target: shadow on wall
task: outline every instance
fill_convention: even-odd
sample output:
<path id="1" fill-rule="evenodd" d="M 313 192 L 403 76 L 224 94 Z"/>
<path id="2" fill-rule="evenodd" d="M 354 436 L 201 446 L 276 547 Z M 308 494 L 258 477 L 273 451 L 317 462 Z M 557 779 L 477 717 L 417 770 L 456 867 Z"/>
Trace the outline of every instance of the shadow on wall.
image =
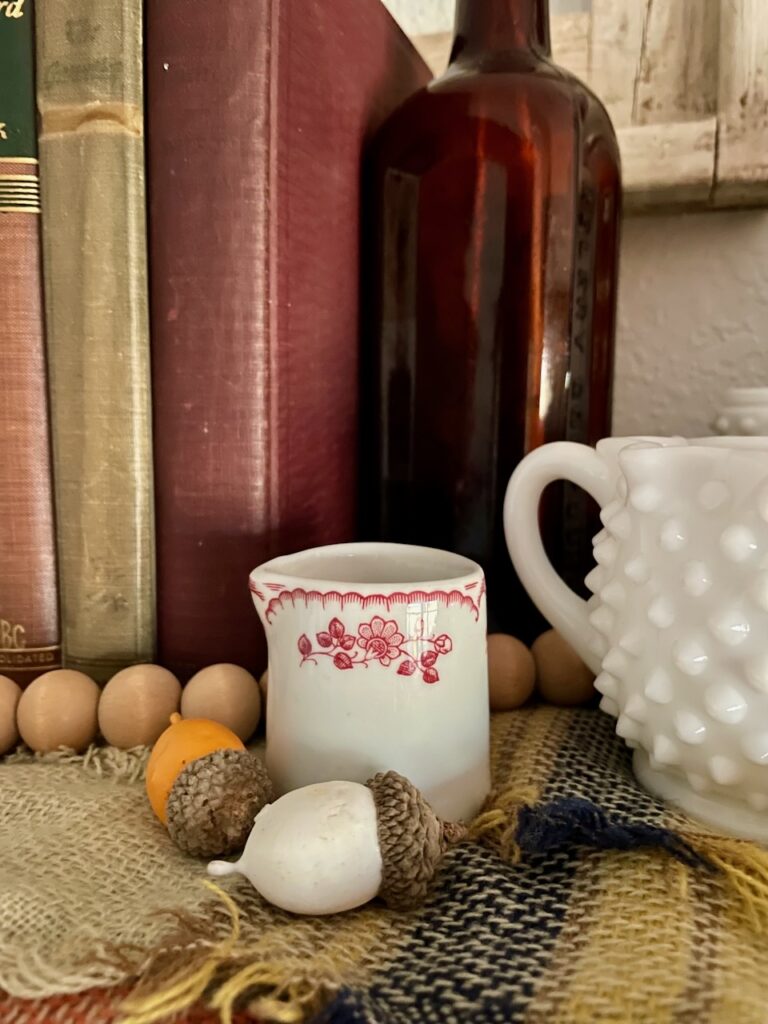
<path id="1" fill-rule="evenodd" d="M 623 234 L 613 433 L 699 436 L 711 433 L 715 411 L 727 386 L 768 386 L 768 212 L 754 210 L 644 216 L 626 219 Z"/>

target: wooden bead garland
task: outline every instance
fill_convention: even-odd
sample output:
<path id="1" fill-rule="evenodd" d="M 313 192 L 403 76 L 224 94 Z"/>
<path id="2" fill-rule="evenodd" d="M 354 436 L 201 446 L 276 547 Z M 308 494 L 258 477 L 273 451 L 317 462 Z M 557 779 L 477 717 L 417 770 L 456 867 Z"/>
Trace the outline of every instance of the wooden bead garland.
<path id="1" fill-rule="evenodd" d="M 48 672 L 35 679 L 22 694 L 17 707 L 17 725 L 21 737 L 30 748 L 39 752 L 49 752 L 61 747 L 71 748 L 78 752 L 84 751 L 95 738 L 97 731 L 97 710 L 100 694 L 99 686 L 88 676 L 75 670 L 61 669 Z"/>
<path id="2" fill-rule="evenodd" d="M 556 631 L 550 629 L 537 639 L 530 650 L 517 638 L 504 634 L 490 634 L 488 640 L 489 699 L 491 711 L 508 711 L 520 706 L 528 700 L 535 689 L 546 702 L 562 706 L 575 706 L 587 703 L 594 697 L 594 675 Z"/>
<path id="3" fill-rule="evenodd" d="M 594 673 L 586 666 L 573 649 L 555 630 L 549 630 L 539 636 L 532 646 L 532 651 L 536 665 L 538 693 L 548 702 L 562 706 L 577 706 L 588 702 L 595 696 L 594 683 Z"/>
<path id="4" fill-rule="evenodd" d="M 95 681 L 83 673 L 69 669 L 59 669 L 42 674 L 23 691 L 12 679 L 0 675 L 0 757 L 12 750 L 20 739 L 34 751 L 43 753 L 66 747 L 82 753 L 100 734 L 107 744 L 124 749 L 140 746 L 152 746 L 167 727 L 170 716 L 178 711 L 184 699 L 181 684 L 171 672 L 156 664 L 137 664 L 117 672 L 102 690 Z M 186 705 L 195 708 L 196 717 L 205 717 L 224 726 L 231 722 L 235 733 L 246 740 L 252 736 L 260 721 L 262 700 L 259 684 L 254 676 L 236 665 L 215 665 L 202 670 L 190 682 L 195 682 Z"/>
<path id="5" fill-rule="evenodd" d="M 15 747 L 19 739 L 19 734 L 17 724 L 17 706 L 21 696 L 21 689 L 14 681 L 5 676 L 0 676 L 0 756 L 7 753 Z"/>
<path id="6" fill-rule="evenodd" d="M 151 746 L 166 728 L 171 715 L 178 710 L 182 692 L 180 683 L 172 673 L 158 665 L 150 664 L 139 664 L 121 670 L 110 679 L 102 692 L 98 709 L 98 720 L 100 732 L 108 744 L 125 749 L 137 746 Z"/>
<path id="7" fill-rule="evenodd" d="M 181 697 L 181 713 L 186 718 L 201 718 L 216 721 L 230 729 L 243 741 L 249 740 L 258 726 L 261 717 L 262 699 L 258 682 L 252 674 L 237 665 L 224 663 L 212 665 L 202 669 L 187 682 Z"/>
<path id="8" fill-rule="evenodd" d="M 534 689 L 536 674 L 534 659 L 529 649 L 518 639 L 509 634 L 489 634 L 487 643 L 488 655 L 489 690 L 490 707 L 492 711 L 506 711 L 519 707 L 529 699 Z"/>

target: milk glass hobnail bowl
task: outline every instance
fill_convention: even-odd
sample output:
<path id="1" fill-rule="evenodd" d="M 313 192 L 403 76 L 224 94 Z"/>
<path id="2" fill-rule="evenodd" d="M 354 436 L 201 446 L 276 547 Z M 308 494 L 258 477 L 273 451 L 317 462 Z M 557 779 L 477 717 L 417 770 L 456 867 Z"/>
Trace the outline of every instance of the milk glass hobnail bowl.
<path id="1" fill-rule="evenodd" d="M 747 388 L 729 388 L 724 395 L 712 426 L 719 434 L 761 437 L 768 435 L 768 388 L 753 387 Z"/>

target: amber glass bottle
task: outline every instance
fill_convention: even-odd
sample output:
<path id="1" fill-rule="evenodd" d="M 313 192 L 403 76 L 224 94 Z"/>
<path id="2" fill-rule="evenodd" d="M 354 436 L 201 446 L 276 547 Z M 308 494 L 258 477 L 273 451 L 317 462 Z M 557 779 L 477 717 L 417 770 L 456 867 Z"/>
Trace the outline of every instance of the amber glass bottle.
<path id="1" fill-rule="evenodd" d="M 586 87 L 551 62 L 547 0 L 458 0 L 455 37 L 448 71 L 391 116 L 372 145 L 369 178 L 375 215 L 370 306 L 373 318 L 366 333 L 365 398 L 363 528 L 367 536 L 447 547 L 479 560 L 488 578 L 489 627 L 532 639 L 542 627 L 515 578 L 505 547 L 502 525 L 503 495 L 511 472 L 526 452 L 545 442 L 562 439 L 593 442 L 610 432 L 620 176 L 616 139 L 605 109 Z M 552 557 L 572 583 L 584 578 L 591 533 L 586 504 L 578 493 L 553 489 L 544 504 L 545 530 Z"/>

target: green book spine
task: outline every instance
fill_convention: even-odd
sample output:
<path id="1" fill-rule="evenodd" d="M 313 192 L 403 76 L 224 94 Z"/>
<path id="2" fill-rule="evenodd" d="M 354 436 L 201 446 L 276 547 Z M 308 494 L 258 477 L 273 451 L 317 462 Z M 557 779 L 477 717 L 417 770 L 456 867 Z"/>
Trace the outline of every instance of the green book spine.
<path id="1" fill-rule="evenodd" d="M 124 665 L 153 659 L 155 642 L 154 552 L 142 86 L 142 3 L 135 0 L 46 0 L 39 11 L 37 27 L 37 94 L 40 119 L 40 167 L 43 204 L 43 245 L 64 661 L 102 681 Z"/>
<path id="2" fill-rule="evenodd" d="M 11 160 L 37 164 L 37 135 L 35 123 L 32 6 L 31 0 L 12 0 L 0 5 L 0 158 L 4 161 Z"/>
<path id="3" fill-rule="evenodd" d="M 59 624 L 46 377 L 42 285 L 40 266 L 40 205 L 35 114 L 33 13 L 32 0 L 0 1 L 0 352 L 2 359 L 0 374 L 0 675 L 10 676 L 23 685 L 40 673 L 60 666 Z"/>

